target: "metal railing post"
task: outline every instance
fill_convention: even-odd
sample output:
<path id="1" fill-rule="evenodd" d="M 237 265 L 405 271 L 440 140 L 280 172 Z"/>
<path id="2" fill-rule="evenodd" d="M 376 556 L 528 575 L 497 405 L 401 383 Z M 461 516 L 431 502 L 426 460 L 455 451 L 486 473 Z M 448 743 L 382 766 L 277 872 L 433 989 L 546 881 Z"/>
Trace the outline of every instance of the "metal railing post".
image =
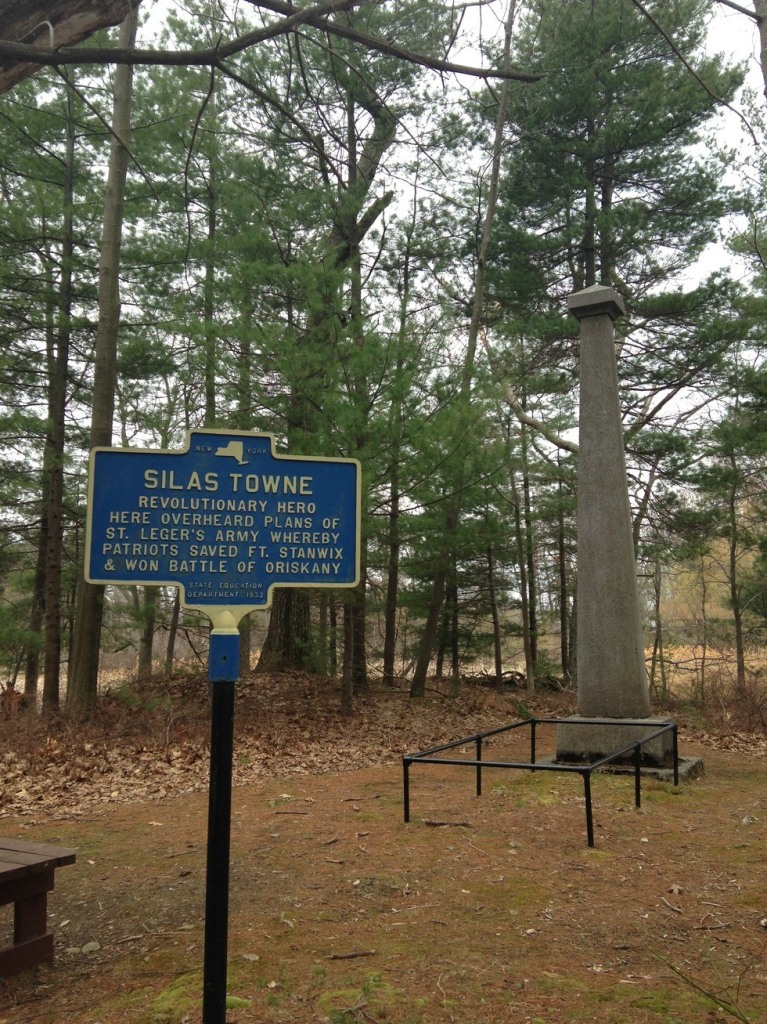
<path id="1" fill-rule="evenodd" d="M 586 770 L 581 773 L 583 778 L 586 814 L 587 834 L 587 843 L 589 847 L 594 848 L 594 843 L 593 822 L 591 797 L 590 770 Z"/>
<path id="2" fill-rule="evenodd" d="M 531 733 L 530 756 L 531 765 L 535 766 L 536 756 L 536 720 L 534 717 L 531 721 Z"/>

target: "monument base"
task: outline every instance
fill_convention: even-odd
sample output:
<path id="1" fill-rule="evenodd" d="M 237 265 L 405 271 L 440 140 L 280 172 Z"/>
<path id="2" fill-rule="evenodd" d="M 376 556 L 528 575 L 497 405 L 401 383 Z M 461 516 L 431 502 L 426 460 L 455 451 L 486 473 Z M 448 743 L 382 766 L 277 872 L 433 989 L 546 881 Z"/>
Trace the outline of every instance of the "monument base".
<path id="1" fill-rule="evenodd" d="M 630 746 L 643 737 L 651 734 L 662 726 L 672 723 L 673 719 L 665 717 L 651 717 L 631 720 L 611 719 L 596 720 L 583 716 L 572 716 L 561 721 L 557 726 L 556 760 L 568 763 L 592 763 L 617 751 Z M 667 768 L 673 767 L 673 733 L 668 730 L 641 747 L 641 766 Z M 614 763 L 633 764 L 633 752 L 629 751 Z M 643 726 L 624 724 L 629 721 L 634 722 L 641 721 Z"/>
<path id="2" fill-rule="evenodd" d="M 705 766 L 702 758 L 698 756 L 680 756 L 678 760 L 678 778 L 680 782 L 688 782 L 705 774 Z M 640 770 L 642 778 L 648 778 L 663 782 L 673 783 L 674 779 L 673 768 L 669 768 L 653 766 L 643 766 Z M 614 773 L 629 772 L 633 770 L 629 765 L 608 766 L 605 771 Z"/>

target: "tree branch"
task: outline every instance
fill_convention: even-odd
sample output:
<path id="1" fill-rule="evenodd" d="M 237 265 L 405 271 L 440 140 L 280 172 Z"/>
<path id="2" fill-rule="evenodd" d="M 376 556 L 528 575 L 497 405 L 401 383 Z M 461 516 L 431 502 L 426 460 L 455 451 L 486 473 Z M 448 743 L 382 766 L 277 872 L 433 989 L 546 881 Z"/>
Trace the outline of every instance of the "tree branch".
<path id="1" fill-rule="evenodd" d="M 40 66 L 61 66 L 71 64 L 93 65 L 176 66 L 214 66 L 250 47 L 288 33 L 303 23 L 357 43 L 365 47 L 432 70 L 486 79 L 507 79 L 530 83 L 544 78 L 542 74 L 510 70 L 480 68 L 457 64 L 414 52 L 391 44 L 384 40 L 328 20 L 328 15 L 359 5 L 362 0 L 332 0 L 301 10 L 278 0 L 250 0 L 254 5 L 285 15 L 281 20 L 218 45 L 200 50 L 130 50 L 102 47 L 66 47 L 59 49 L 35 46 L 9 40 L 0 40 L 0 58 Z"/>
<path id="2" fill-rule="evenodd" d="M 508 387 L 505 395 L 507 404 L 520 422 L 531 427 L 557 448 L 564 450 L 577 455 L 579 450 L 578 444 L 559 435 L 545 423 L 529 414 L 516 399 L 510 387 Z"/>
<path id="3" fill-rule="evenodd" d="M 505 401 L 520 423 L 529 426 L 556 447 L 577 455 L 579 450 L 578 444 L 561 436 L 554 431 L 544 422 L 535 418 L 528 413 L 517 399 L 511 386 L 507 384 L 505 390 Z M 495 359 L 495 355 L 486 328 L 480 331 L 483 345 L 493 377 L 499 384 L 502 378 Z"/>
<path id="4" fill-rule="evenodd" d="M 755 11 L 746 8 L 730 0 L 715 0 L 720 4 L 738 12 L 752 19 L 758 24 L 762 19 Z"/>
<path id="5" fill-rule="evenodd" d="M 516 80 L 529 83 L 541 80 L 545 76 L 541 73 L 534 73 L 508 69 L 486 69 L 457 64 L 414 52 L 392 44 L 378 37 L 364 33 L 345 25 L 310 16 L 306 19 L 306 23 L 374 50 L 432 70 L 448 72 L 486 79 L 499 79 Z M 248 0 L 252 5 L 279 13 L 286 14 L 294 9 L 291 4 L 282 0 Z"/>
<path id="6" fill-rule="evenodd" d="M 209 66 L 241 52 L 249 47 L 287 33 L 311 19 L 321 21 L 327 15 L 359 5 L 362 0 L 326 0 L 316 6 L 297 11 L 290 7 L 288 16 L 263 28 L 254 30 L 227 42 L 200 50 L 135 50 L 101 47 L 63 47 L 59 49 L 34 46 L 8 40 L 0 40 L 0 57 L 37 65 L 58 66 L 69 64 L 113 64 L 187 66 Z"/>

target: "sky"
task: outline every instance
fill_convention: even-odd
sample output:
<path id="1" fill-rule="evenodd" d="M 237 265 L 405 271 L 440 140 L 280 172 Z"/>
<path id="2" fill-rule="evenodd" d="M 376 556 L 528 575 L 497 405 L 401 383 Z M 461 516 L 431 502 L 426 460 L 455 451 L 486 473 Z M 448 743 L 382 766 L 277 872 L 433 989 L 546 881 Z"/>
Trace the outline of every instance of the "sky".
<path id="1" fill-rule="evenodd" d="M 760 45 L 757 25 L 753 19 L 711 0 L 712 6 L 716 8 L 709 34 L 709 43 L 711 51 L 725 53 L 740 61 L 745 61 L 747 66 L 745 87 L 753 91 L 757 98 L 763 97 L 764 83 L 759 58 Z M 748 268 L 728 252 L 725 243 L 721 242 L 710 247 L 691 273 L 691 278 L 705 276 L 712 271 L 729 269 L 733 276 L 745 280 L 749 275 Z M 723 140 L 743 153 L 744 147 L 753 150 L 754 142 L 747 132 L 742 120 L 733 112 L 723 111 L 721 117 Z M 724 226 L 724 232 L 735 230 L 738 226 L 738 218 L 732 217 Z M 743 113 L 742 103 L 736 99 L 734 109 Z M 739 184 L 734 171 L 731 178 L 731 185 Z M 742 0 L 742 5 L 747 6 L 748 0 Z"/>
<path id="2" fill-rule="evenodd" d="M 749 63 L 749 76 L 758 85 L 761 80 L 761 71 L 759 65 L 759 38 L 755 20 L 715 2 L 716 11 L 712 24 L 711 39 L 714 48 L 729 52 L 740 59 L 746 59 Z M 743 0 L 742 6 L 746 6 L 746 0 Z"/>

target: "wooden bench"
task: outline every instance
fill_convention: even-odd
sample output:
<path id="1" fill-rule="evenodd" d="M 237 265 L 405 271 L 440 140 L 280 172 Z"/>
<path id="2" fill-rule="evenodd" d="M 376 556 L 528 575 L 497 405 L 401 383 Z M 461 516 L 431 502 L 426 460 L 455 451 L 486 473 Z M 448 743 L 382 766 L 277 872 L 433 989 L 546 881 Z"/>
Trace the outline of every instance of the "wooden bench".
<path id="1" fill-rule="evenodd" d="M 47 928 L 47 894 L 54 889 L 54 875 L 56 868 L 76 862 L 76 851 L 66 848 L 0 838 L 0 905 L 14 904 L 14 926 L 13 943 L 0 951 L 0 977 L 6 977 L 42 963 L 51 963 L 53 959 L 53 934 Z"/>

